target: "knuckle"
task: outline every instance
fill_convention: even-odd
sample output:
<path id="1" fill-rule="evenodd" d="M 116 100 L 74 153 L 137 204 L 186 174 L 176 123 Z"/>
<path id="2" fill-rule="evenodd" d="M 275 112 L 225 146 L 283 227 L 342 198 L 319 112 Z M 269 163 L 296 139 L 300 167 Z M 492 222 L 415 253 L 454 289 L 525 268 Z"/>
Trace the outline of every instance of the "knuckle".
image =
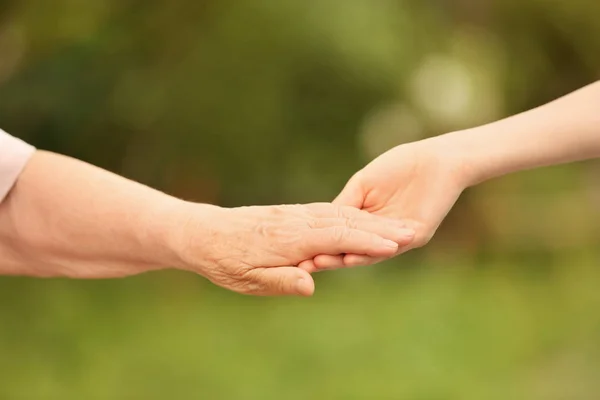
<path id="1" fill-rule="evenodd" d="M 344 207 L 336 206 L 332 205 L 332 211 L 337 218 L 345 218 L 347 217 L 347 213 L 345 212 Z"/>
<path id="2" fill-rule="evenodd" d="M 238 282 L 237 291 L 242 294 L 249 295 L 258 295 L 262 294 L 265 290 L 262 281 L 260 272 L 256 270 L 252 270 L 252 274 L 249 269 L 241 278 Z"/>
<path id="3" fill-rule="evenodd" d="M 287 285 L 287 281 L 284 275 L 268 274 L 263 270 L 254 270 L 252 273 L 250 278 L 245 280 L 242 288 L 241 289 L 243 294 L 263 296 L 266 295 L 273 295 L 286 293 Z"/>
<path id="4" fill-rule="evenodd" d="M 271 234 L 270 224 L 269 223 L 265 221 L 261 221 L 261 222 L 257 224 L 253 227 L 254 235 L 258 238 L 268 238 Z"/>
<path id="5" fill-rule="evenodd" d="M 304 205 L 299 205 L 298 208 L 299 212 L 300 210 L 300 215 L 307 218 L 317 219 L 323 214 L 321 210 L 322 210 L 322 208 L 319 204 L 315 203 L 314 204 Z"/>
<path id="6" fill-rule="evenodd" d="M 350 229 L 356 229 L 358 228 L 356 219 L 351 218 L 344 218 L 345 226 Z"/>
<path id="7" fill-rule="evenodd" d="M 269 208 L 269 212 L 271 216 L 276 217 L 280 217 L 286 215 L 289 211 L 289 206 L 287 205 L 278 205 L 270 207 Z"/>
<path id="8" fill-rule="evenodd" d="M 305 204 L 297 204 L 299 203 L 295 204 L 289 205 L 290 208 L 298 211 L 306 213 L 310 213 L 312 212 L 310 206 Z"/>
<path id="9" fill-rule="evenodd" d="M 258 241 L 264 244 L 280 244 L 282 245 L 291 242 L 290 237 L 297 231 L 295 223 L 291 222 L 284 223 L 264 222 L 255 227 L 255 233 Z M 246 252 L 250 253 L 253 251 L 249 247 Z"/>
<path id="10" fill-rule="evenodd" d="M 349 230 L 345 227 L 337 226 L 333 228 L 332 227 L 331 233 L 333 241 L 339 244 L 340 244 L 346 241 L 349 235 Z"/>
<path id="11" fill-rule="evenodd" d="M 320 222 L 318 218 L 314 217 L 311 216 L 306 219 L 306 223 L 309 229 L 311 230 L 316 229 L 320 227 Z"/>
<path id="12" fill-rule="evenodd" d="M 287 217 L 305 212 L 305 208 L 303 205 L 291 204 L 286 204 L 282 205 L 278 205 L 269 207 L 270 212 L 273 217 Z"/>
<path id="13" fill-rule="evenodd" d="M 284 276 L 282 275 L 274 279 L 273 282 L 272 291 L 276 293 L 285 293 L 286 291 L 287 286 L 287 282 Z"/>
<path id="14" fill-rule="evenodd" d="M 236 263 L 225 268 L 223 268 L 213 272 L 208 278 L 212 283 L 232 291 L 242 294 L 247 294 L 249 295 L 257 293 L 260 289 L 252 275 L 251 270 L 247 265 Z"/>

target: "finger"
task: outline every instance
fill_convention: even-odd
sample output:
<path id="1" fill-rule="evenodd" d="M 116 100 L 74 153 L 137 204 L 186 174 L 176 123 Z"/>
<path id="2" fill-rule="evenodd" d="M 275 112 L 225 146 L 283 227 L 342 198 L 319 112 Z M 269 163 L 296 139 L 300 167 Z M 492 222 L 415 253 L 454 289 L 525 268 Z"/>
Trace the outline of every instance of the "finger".
<path id="1" fill-rule="evenodd" d="M 391 220 L 366 213 L 362 214 L 355 218 L 319 218 L 313 222 L 313 228 L 347 227 L 376 234 L 376 235 L 395 242 L 400 246 L 405 246 L 411 243 L 415 236 L 415 230 L 404 227 L 405 224 L 401 221 Z"/>
<path id="2" fill-rule="evenodd" d="M 372 265 L 379 263 L 387 259 L 388 258 L 372 257 L 364 255 L 349 254 L 344 256 L 319 255 L 314 259 L 313 263 L 315 271 L 327 270 Z"/>
<path id="3" fill-rule="evenodd" d="M 312 296 L 315 288 L 313 280 L 309 273 L 301 269 L 294 267 L 275 267 L 273 268 L 259 268 L 248 271 L 246 275 L 248 282 L 247 289 L 242 291 L 246 294 L 261 296 L 303 296 L 305 297 Z"/>
<path id="4" fill-rule="evenodd" d="M 373 265 L 386 260 L 386 258 L 369 257 L 369 256 L 353 254 L 348 254 L 343 257 L 343 264 L 347 267 L 353 267 Z"/>
<path id="5" fill-rule="evenodd" d="M 311 233 L 305 240 L 303 245 L 305 253 L 312 254 L 323 254 L 336 255 L 344 253 L 361 254 L 379 257 L 389 257 L 395 254 L 398 249 L 398 244 L 393 241 L 384 238 L 378 235 L 360 230 L 337 226 L 329 228 L 313 229 Z"/>
<path id="6" fill-rule="evenodd" d="M 344 254 L 342 263 L 344 267 L 352 267 L 372 265 L 379 263 L 386 260 L 388 258 L 383 258 L 371 257 L 366 255 L 354 254 Z M 400 246 L 398 252 L 393 256 L 397 256 L 405 253 L 416 247 L 417 242 L 419 238 L 413 240 L 405 246 Z M 314 262 L 315 268 L 319 269 L 327 267 L 326 263 L 329 261 L 325 260 L 322 260 L 320 256 L 316 257 Z M 341 268 L 338 263 L 334 268 Z M 325 265 L 321 266 L 322 262 Z"/>
<path id="7" fill-rule="evenodd" d="M 319 271 L 315 264 L 315 260 L 306 260 L 301 262 L 297 267 L 305 271 L 310 274 L 314 273 Z"/>
<path id="8" fill-rule="evenodd" d="M 315 203 L 307 206 L 311 213 L 317 217 L 312 223 L 313 228 L 327 228 L 337 226 L 346 226 L 350 228 L 374 233 L 386 239 L 393 240 L 401 246 L 405 246 L 411 243 L 415 235 L 414 229 L 410 228 L 406 222 L 402 220 L 392 219 L 379 216 L 351 207 L 337 207 L 331 204 L 325 203 Z M 335 215 L 339 216 L 336 218 L 332 217 Z"/>
<path id="9" fill-rule="evenodd" d="M 343 268 L 345 267 L 344 262 L 344 255 L 319 255 L 315 257 L 313 262 L 316 270 L 318 271 L 323 270 L 331 270 Z"/>
<path id="10" fill-rule="evenodd" d="M 327 270 L 332 270 L 344 268 L 373 265 L 386 260 L 388 258 L 380 258 L 353 254 L 349 254 L 344 256 L 342 255 L 337 256 L 329 255 L 317 255 L 314 260 L 309 260 L 310 262 L 305 261 L 304 264 L 303 269 L 310 273 L 312 273 Z"/>

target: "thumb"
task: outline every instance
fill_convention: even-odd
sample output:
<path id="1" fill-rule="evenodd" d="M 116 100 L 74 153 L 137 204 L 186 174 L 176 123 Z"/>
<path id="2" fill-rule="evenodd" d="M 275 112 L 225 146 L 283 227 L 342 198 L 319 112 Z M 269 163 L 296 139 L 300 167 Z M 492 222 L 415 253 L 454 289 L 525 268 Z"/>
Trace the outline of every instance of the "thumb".
<path id="1" fill-rule="evenodd" d="M 248 278 L 253 281 L 253 285 L 255 289 L 253 294 L 261 296 L 303 296 L 308 297 L 313 295 L 315 288 L 313 279 L 309 273 L 297 267 L 274 267 L 270 268 L 258 268 L 248 272 Z"/>
<path id="2" fill-rule="evenodd" d="M 334 200 L 332 203 L 341 206 L 349 206 L 361 209 L 363 205 L 364 201 L 364 197 L 362 187 L 359 179 L 357 174 L 350 179 L 341 192 Z"/>

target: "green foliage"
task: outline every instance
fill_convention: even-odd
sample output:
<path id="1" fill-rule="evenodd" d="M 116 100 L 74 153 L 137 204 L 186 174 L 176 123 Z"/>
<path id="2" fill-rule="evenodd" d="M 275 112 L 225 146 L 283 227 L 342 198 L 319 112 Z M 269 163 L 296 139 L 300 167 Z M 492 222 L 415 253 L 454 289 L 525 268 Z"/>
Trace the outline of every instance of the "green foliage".
<path id="1" fill-rule="evenodd" d="M 319 201 L 331 199 L 351 174 L 372 157 L 392 145 L 478 124 L 535 106 L 598 79 L 600 67 L 600 4 L 586 0 L 552 1 L 289 0 L 73 1 L 20 0 L 0 2 L 0 119 L 2 128 L 41 147 L 78 157 L 182 197 L 226 205 Z M 534 399 L 593 398 L 599 389 L 597 290 L 598 191 L 597 164 L 587 163 L 518 174 L 468 191 L 430 246 L 382 267 L 340 272 L 319 278 L 315 300 L 250 299 L 222 292 L 183 274 L 159 274 L 121 281 L 100 282 L 0 280 L 0 398 L 287 398 Z"/>
<path id="2" fill-rule="evenodd" d="M 186 274 L 161 273 L 117 282 L 90 282 L 6 280 L 3 286 L 13 289 L 2 294 L 3 328 L 0 332 L 2 398 L 136 398 L 301 399 L 305 398 L 496 399 L 531 399 L 594 398 L 600 387 L 596 376 L 600 366 L 600 353 L 597 343 L 600 319 L 594 311 L 600 304 L 596 283 L 600 272 L 583 259 L 572 258 L 580 266 L 532 276 L 498 264 L 480 272 L 457 264 L 433 269 L 424 266 L 397 272 L 384 281 L 362 269 L 319 278 L 316 298 L 306 300 L 247 298 L 215 289 Z"/>

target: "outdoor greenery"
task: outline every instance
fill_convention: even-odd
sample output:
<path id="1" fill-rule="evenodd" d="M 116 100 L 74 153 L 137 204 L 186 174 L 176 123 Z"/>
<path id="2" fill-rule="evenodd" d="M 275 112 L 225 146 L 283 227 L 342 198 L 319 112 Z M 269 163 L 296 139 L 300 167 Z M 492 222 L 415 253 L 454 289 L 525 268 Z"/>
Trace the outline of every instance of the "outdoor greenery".
<path id="1" fill-rule="evenodd" d="M 0 2 L 0 127 L 38 147 L 74 156 L 186 199 L 229 206 L 329 201 L 360 166 L 393 145 L 484 123 L 534 107 L 600 78 L 600 3 L 590 0 L 551 1 L 545 0 L 177 0 L 5 0 Z M 161 272 L 129 279 L 97 282 L 0 278 L 0 399 L 413 399 L 417 400 L 520 399 L 594 399 L 600 397 L 600 294 L 599 243 L 600 163 L 589 162 L 515 174 L 468 190 L 429 246 L 375 267 L 324 273 L 317 277 L 317 293 L 313 299 L 256 299 L 228 293 L 189 273 Z"/>

